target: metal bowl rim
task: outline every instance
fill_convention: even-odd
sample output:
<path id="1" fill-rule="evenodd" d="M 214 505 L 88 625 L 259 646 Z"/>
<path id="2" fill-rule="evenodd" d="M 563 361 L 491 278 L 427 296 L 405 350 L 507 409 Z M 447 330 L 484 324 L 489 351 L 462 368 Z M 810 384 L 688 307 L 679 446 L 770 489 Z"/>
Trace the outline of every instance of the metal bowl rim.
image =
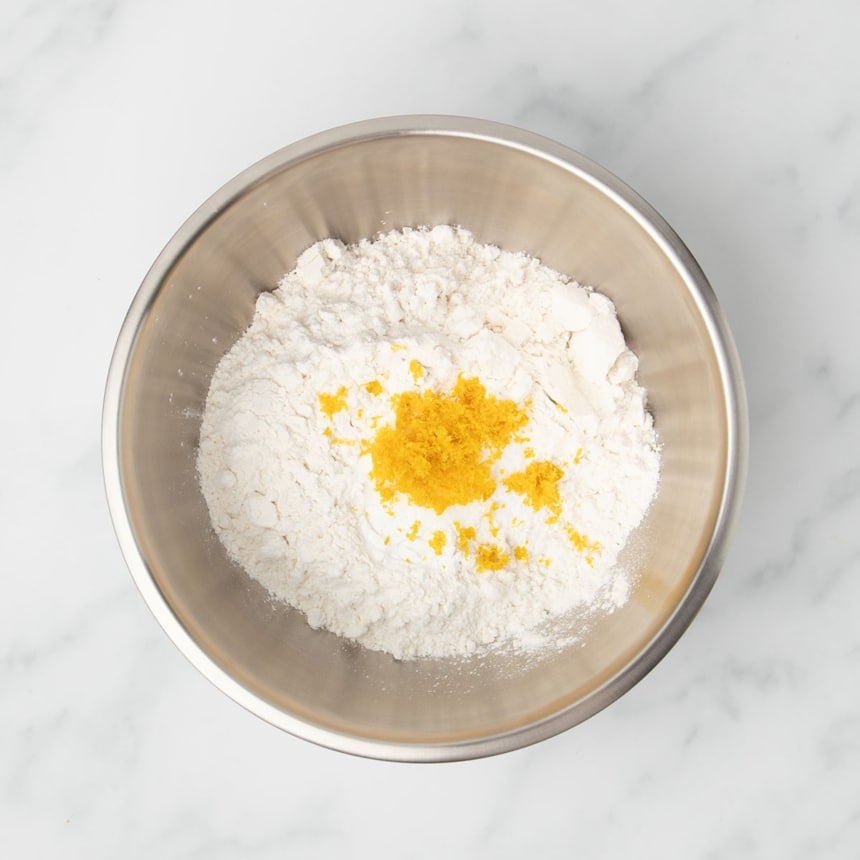
<path id="1" fill-rule="evenodd" d="M 184 656 L 215 686 L 252 713 L 295 736 L 335 750 L 371 758 L 409 762 L 434 762 L 472 759 L 507 752 L 549 738 L 589 718 L 630 690 L 669 652 L 697 614 L 718 576 L 738 516 L 746 473 L 748 453 L 748 413 L 740 362 L 729 330 L 710 285 L 691 252 L 665 220 L 644 199 L 613 174 L 575 150 L 537 134 L 497 122 L 457 116 L 413 115 L 365 120 L 324 131 L 288 145 L 247 168 L 215 192 L 180 227 L 155 260 L 134 297 L 118 336 L 107 377 L 102 416 L 102 463 L 107 500 L 117 539 L 136 585 L 155 618 Z M 318 154 L 355 143 L 409 135 L 451 136 L 474 139 L 513 149 L 553 163 L 583 179 L 623 208 L 650 235 L 682 277 L 707 327 L 716 356 L 725 397 L 727 424 L 727 463 L 722 495 L 712 536 L 690 586 L 663 627 L 634 659 L 586 698 L 539 721 L 503 733 L 444 743 L 405 743 L 380 740 L 339 732 L 285 713 L 233 679 L 193 639 L 162 594 L 135 539 L 126 504 L 120 464 L 119 429 L 126 372 L 140 328 L 168 272 L 183 253 L 221 212 L 271 175 Z"/>

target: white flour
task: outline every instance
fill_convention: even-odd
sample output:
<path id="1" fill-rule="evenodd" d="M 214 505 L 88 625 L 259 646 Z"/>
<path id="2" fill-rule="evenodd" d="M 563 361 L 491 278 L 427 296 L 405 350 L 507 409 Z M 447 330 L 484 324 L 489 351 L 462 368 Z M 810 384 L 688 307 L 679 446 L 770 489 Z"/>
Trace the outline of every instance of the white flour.
<path id="1" fill-rule="evenodd" d="M 634 379 L 638 359 L 626 349 L 611 301 L 526 257 L 476 243 L 468 230 L 440 227 L 391 233 L 350 247 L 329 239 L 307 250 L 274 292 L 260 295 L 251 327 L 220 362 L 212 380 L 202 424 L 198 462 L 200 482 L 215 529 L 230 556 L 274 595 L 305 612 L 309 622 L 400 658 L 462 655 L 489 644 L 534 645 L 546 621 L 578 606 L 609 612 L 628 598 L 628 576 L 614 565 L 619 551 L 648 508 L 658 482 L 659 452 L 643 392 Z M 385 474 L 387 458 L 405 456 L 419 424 L 458 451 L 469 432 L 454 394 L 471 380 L 472 394 L 491 411 L 505 402 L 522 420 L 495 449 L 485 439 L 475 464 L 483 473 L 483 490 L 459 502 L 439 498 L 470 472 L 458 460 L 445 480 L 426 480 L 428 500 Z M 434 407 L 397 436 L 407 401 L 416 409 Z M 386 432 L 392 445 L 376 444 Z M 414 469 L 428 464 L 417 455 Z"/>

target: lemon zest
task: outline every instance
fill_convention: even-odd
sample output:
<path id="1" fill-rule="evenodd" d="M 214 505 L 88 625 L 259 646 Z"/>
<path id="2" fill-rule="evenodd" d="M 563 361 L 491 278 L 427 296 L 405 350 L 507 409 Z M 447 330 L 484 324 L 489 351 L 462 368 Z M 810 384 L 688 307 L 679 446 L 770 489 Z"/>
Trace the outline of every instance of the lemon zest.
<path id="1" fill-rule="evenodd" d="M 429 542 L 429 545 L 437 556 L 441 555 L 444 547 L 447 541 L 445 533 L 440 530 L 436 530 Z"/>
<path id="2" fill-rule="evenodd" d="M 425 371 L 420 362 L 413 358 L 410 362 L 409 366 L 409 370 L 413 378 L 416 382 L 424 376 Z"/>
<path id="3" fill-rule="evenodd" d="M 587 535 L 584 535 L 572 527 L 566 527 L 565 530 L 569 539 L 576 549 L 580 552 L 597 553 L 602 549 L 599 543 L 590 539 Z M 593 565 L 593 559 L 589 554 L 585 560 L 589 565 Z"/>
<path id="4" fill-rule="evenodd" d="M 476 558 L 476 567 L 478 572 L 482 572 L 499 570 L 505 567 L 510 561 L 510 555 L 496 545 L 488 544 L 481 544 L 477 547 Z"/>
<path id="5" fill-rule="evenodd" d="M 470 526 L 462 527 L 459 522 L 455 522 L 455 527 L 458 537 L 457 545 L 459 550 L 465 554 L 468 554 L 469 546 L 469 541 L 476 539 L 476 531 L 474 527 Z"/>
<path id="6" fill-rule="evenodd" d="M 396 421 L 380 428 L 362 450 L 370 454 L 374 463 L 370 474 L 383 501 L 390 501 L 398 494 L 405 495 L 412 504 L 433 509 L 438 515 L 452 505 L 487 500 L 497 487 L 491 468 L 513 436 L 527 421 L 527 414 L 512 401 L 487 394 L 484 385 L 476 378 L 464 378 L 460 375 L 450 393 L 405 391 L 390 398 Z"/>
<path id="7" fill-rule="evenodd" d="M 321 410 L 327 417 L 332 418 L 336 413 L 346 409 L 346 404 L 347 390 L 346 386 L 341 386 L 336 393 L 332 394 L 328 393 L 319 393 L 318 398 Z"/>
<path id="8" fill-rule="evenodd" d="M 508 489 L 523 496 L 526 503 L 536 511 L 548 508 L 552 515 L 546 522 L 550 523 L 555 522 L 561 513 L 561 499 L 558 488 L 558 482 L 564 475 L 563 470 L 555 464 L 549 461 L 535 461 L 528 464 L 525 471 L 514 473 L 503 479 L 503 482 Z"/>

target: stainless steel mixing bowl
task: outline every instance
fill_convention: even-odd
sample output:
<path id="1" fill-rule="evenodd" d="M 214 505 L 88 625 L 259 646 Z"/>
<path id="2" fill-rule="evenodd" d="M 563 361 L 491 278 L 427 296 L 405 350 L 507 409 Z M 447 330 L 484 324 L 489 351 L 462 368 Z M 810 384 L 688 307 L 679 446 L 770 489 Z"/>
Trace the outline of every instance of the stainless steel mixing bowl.
<path id="1" fill-rule="evenodd" d="M 284 148 L 245 171 L 212 196 L 178 231 L 155 262 L 131 305 L 116 346 L 106 389 L 103 424 L 104 471 L 111 513 L 123 552 L 143 597 L 172 640 L 204 675 L 245 708 L 293 734 L 339 750 L 380 758 L 419 761 L 464 759 L 503 752 L 546 738 L 589 717 L 628 690 L 666 654 L 693 618 L 715 581 L 738 506 L 747 446 L 745 403 L 737 354 L 712 292 L 693 257 L 662 218 L 619 180 L 572 150 L 528 132 L 473 119 L 415 116 L 363 122 L 323 133 Z M 229 561 L 213 532 L 194 472 L 200 418 L 213 368 L 250 322 L 258 293 L 273 288 L 308 245 L 329 235 L 350 242 L 404 225 L 465 225 L 483 242 L 534 255 L 551 267 L 597 287 L 615 301 L 629 345 L 640 357 L 639 379 L 646 388 L 663 448 L 661 485 L 650 513 L 631 541 L 624 558 L 638 573 L 638 582 L 626 607 L 591 624 L 584 642 L 538 658 L 487 657 L 459 662 L 434 660 L 399 662 L 309 627 L 300 613 L 268 601 L 264 592 Z"/>

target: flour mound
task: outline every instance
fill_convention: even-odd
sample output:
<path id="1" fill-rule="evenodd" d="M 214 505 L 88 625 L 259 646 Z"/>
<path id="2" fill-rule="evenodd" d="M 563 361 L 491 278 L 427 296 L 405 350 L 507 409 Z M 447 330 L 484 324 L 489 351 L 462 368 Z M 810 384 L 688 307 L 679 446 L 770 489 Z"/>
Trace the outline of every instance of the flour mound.
<path id="1" fill-rule="evenodd" d="M 303 611 L 309 623 L 401 658 L 459 656 L 494 644 L 526 648 L 545 645 L 546 622 L 575 608 L 596 612 L 610 612 L 629 597 L 629 574 L 617 566 L 618 554 L 648 508 L 659 481 L 659 449 L 643 391 L 634 378 L 639 362 L 626 346 L 611 300 L 528 257 L 477 243 L 466 229 L 441 226 L 397 231 L 349 247 L 329 238 L 307 249 L 274 292 L 260 295 L 252 324 L 216 367 L 205 407 L 198 454 L 199 479 L 214 528 L 230 557 L 274 596 Z M 475 497 L 463 504 L 421 506 L 403 487 L 383 485 L 378 451 L 389 451 L 406 403 L 437 405 L 460 389 L 528 416 L 496 451 L 478 452 L 490 469 Z M 447 427 L 444 445 L 458 445 L 457 428 Z M 408 426 L 397 430 L 405 441 L 417 436 Z M 430 469 L 420 450 L 412 459 Z M 389 432 L 387 447 L 373 442 Z"/>

